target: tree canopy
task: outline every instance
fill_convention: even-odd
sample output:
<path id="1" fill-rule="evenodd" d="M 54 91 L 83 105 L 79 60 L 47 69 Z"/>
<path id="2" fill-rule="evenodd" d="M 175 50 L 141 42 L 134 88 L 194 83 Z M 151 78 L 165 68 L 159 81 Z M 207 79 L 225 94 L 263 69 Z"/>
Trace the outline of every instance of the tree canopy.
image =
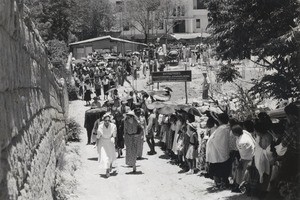
<path id="1" fill-rule="evenodd" d="M 227 60 L 243 59 L 247 58 L 269 70 L 274 70 L 274 73 L 265 76 L 260 80 L 256 81 L 252 91 L 256 93 L 264 93 L 279 99 L 286 99 L 292 97 L 298 97 L 300 93 L 300 77 L 299 54 L 299 42 L 294 34 L 299 31 L 300 11 L 300 5 L 298 0 L 251 0 L 247 1 L 239 0 L 212 0 L 207 3 L 209 12 L 209 27 L 212 33 L 215 43 L 218 59 Z"/>
<path id="2" fill-rule="evenodd" d="M 115 20 L 114 19 L 112 4 L 107 0 L 84 0 L 86 1 L 78 0 L 25 0 L 24 3 L 30 10 L 30 17 L 33 21 L 41 36 L 47 44 L 49 57 L 53 64 L 57 66 L 63 66 L 68 52 L 68 48 L 67 44 L 73 41 L 87 39 L 99 36 L 101 32 L 111 29 L 114 25 Z"/>

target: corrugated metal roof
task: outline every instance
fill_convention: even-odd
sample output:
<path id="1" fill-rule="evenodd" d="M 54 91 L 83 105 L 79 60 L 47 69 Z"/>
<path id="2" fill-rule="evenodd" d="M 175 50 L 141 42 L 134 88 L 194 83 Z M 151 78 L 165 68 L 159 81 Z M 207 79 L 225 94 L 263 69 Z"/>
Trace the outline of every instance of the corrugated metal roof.
<path id="1" fill-rule="evenodd" d="M 121 39 L 119 38 L 115 38 L 108 35 L 109 36 L 105 36 L 89 39 L 80 41 L 72 43 L 69 44 L 69 46 L 77 45 L 87 43 L 98 41 L 104 40 L 106 39 L 110 39 L 112 41 L 117 41 L 127 43 L 142 45 L 147 46 L 146 44 L 132 41 L 128 40 Z"/>

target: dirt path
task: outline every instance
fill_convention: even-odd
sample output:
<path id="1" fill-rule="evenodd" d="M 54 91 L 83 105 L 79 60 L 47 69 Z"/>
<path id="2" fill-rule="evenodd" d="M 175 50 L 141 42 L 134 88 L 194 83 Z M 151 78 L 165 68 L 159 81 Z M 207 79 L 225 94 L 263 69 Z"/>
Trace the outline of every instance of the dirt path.
<path id="1" fill-rule="evenodd" d="M 104 177 L 105 171 L 98 166 L 96 148 L 90 145 L 86 145 L 86 131 L 82 127 L 81 141 L 79 145 L 81 157 L 82 166 L 75 175 L 78 182 L 78 189 L 71 199 L 78 200 L 134 200 L 138 199 L 149 200 L 194 200 L 202 198 L 207 199 L 244 199 L 244 196 L 237 195 L 227 190 L 215 192 L 210 190 L 213 185 L 213 181 L 199 176 L 198 174 L 191 175 L 179 174 L 180 169 L 178 166 L 170 164 L 168 158 L 167 160 L 160 148 L 156 147 L 157 154 L 153 156 L 145 155 L 149 149 L 147 143 L 144 143 L 144 149 L 143 160 L 137 162 L 137 168 L 138 174 L 130 174 L 132 169 L 126 166 L 124 157 L 117 160 L 115 164 L 114 175 L 107 179 Z M 85 101 L 79 101 L 70 102 L 70 117 L 73 118 L 83 127 L 84 119 L 84 113 L 89 107 L 84 107 Z M 145 84 L 145 80 L 141 79 L 138 84 L 142 88 Z M 176 94 L 182 96 L 182 91 L 174 89 Z M 176 83 L 178 87 L 182 87 L 183 83 Z M 199 86 L 194 85 L 190 87 L 198 88 Z M 176 98 L 175 94 L 172 98 Z M 198 80 L 194 82 L 200 82 Z"/>

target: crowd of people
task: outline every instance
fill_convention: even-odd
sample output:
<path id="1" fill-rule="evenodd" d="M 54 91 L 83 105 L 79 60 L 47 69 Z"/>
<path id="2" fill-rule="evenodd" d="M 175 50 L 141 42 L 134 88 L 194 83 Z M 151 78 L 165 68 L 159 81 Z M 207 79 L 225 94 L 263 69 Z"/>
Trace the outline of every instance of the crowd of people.
<path id="1" fill-rule="evenodd" d="M 219 113 L 208 110 L 202 112 L 200 119 L 194 115 L 174 105 L 174 112 L 168 113 L 161 112 L 162 107 L 156 107 L 153 98 L 145 92 L 138 92 L 133 89 L 126 97 L 120 97 L 116 88 L 118 84 L 123 85 L 124 80 L 131 83 L 127 78 L 128 74 L 134 73 L 139 70 L 131 65 L 132 69 L 127 69 L 127 65 L 116 62 L 110 65 L 100 64 L 99 69 L 86 66 L 82 68 L 75 66 L 74 74 L 77 79 L 77 85 L 82 88 L 80 94 L 89 106 L 91 99 L 92 91 L 95 91 L 95 96 L 90 109 L 102 109 L 103 115 L 93 119 L 85 117 L 85 125 L 88 135 L 88 144 L 96 144 L 99 157 L 100 165 L 106 169 L 106 176 L 109 177 L 112 169 L 112 163 L 118 158 L 122 157 L 125 148 L 125 163 L 133 168 L 132 174 L 137 172 L 136 162 L 144 156 L 143 146 L 146 141 L 151 151 L 146 152 L 148 156 L 157 154 L 156 148 L 160 147 L 170 160 L 170 164 L 177 164 L 181 169 L 178 173 L 195 174 L 200 171 L 200 175 L 214 180 L 216 189 L 230 189 L 234 192 L 245 192 L 249 195 L 258 195 L 263 197 L 271 193 L 280 195 L 284 195 L 290 191 L 287 187 L 293 183 L 299 181 L 299 151 L 300 145 L 299 134 L 300 126 L 299 109 L 293 102 L 284 108 L 287 117 L 274 124 L 268 114 L 263 112 L 259 114 L 256 119 L 249 119 L 242 122 L 230 117 L 227 113 Z M 102 88 L 106 102 L 103 105 L 99 102 Z M 107 92 L 113 87 L 111 95 Z M 205 93 L 203 99 L 207 98 Z"/>

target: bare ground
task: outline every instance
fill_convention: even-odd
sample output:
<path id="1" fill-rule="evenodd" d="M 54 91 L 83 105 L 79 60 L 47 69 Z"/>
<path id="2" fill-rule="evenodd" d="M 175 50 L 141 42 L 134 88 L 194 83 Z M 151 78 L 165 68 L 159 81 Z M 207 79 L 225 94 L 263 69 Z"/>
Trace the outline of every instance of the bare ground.
<path id="1" fill-rule="evenodd" d="M 199 176 L 199 174 L 189 175 L 177 173 L 181 170 L 178 166 L 170 164 L 169 161 L 159 147 L 156 147 L 157 154 L 153 156 L 145 155 L 149 149 L 147 143 L 144 143 L 144 159 L 137 162 L 137 174 L 131 174 L 131 168 L 126 167 L 124 157 L 117 160 L 114 166 L 113 174 L 109 179 L 105 178 L 105 171 L 98 166 L 96 148 L 90 145 L 86 145 L 86 131 L 82 128 L 81 141 L 79 144 L 82 167 L 76 171 L 75 176 L 78 182 L 77 191 L 72 195 L 71 199 L 78 200 L 132 200 L 138 199 L 151 200 L 177 200 L 216 199 L 251 199 L 243 195 L 232 193 L 228 190 L 220 191 L 213 191 L 213 181 Z M 202 81 L 202 72 L 198 67 L 192 68 L 193 74 L 193 82 L 188 84 L 188 89 L 189 99 L 197 98 L 201 98 L 201 89 L 200 85 Z M 85 102 L 78 100 L 70 103 L 70 117 L 74 118 L 79 123 L 83 128 L 84 118 L 84 111 L 90 108 L 84 106 Z M 184 89 L 184 83 L 166 83 L 161 85 L 171 86 L 173 90 L 172 101 L 183 103 L 185 102 Z M 145 79 L 138 80 L 138 90 L 150 88 L 146 86 Z M 127 85 L 118 91 L 129 90 Z M 178 67 L 173 69 L 183 69 L 183 67 Z"/>

